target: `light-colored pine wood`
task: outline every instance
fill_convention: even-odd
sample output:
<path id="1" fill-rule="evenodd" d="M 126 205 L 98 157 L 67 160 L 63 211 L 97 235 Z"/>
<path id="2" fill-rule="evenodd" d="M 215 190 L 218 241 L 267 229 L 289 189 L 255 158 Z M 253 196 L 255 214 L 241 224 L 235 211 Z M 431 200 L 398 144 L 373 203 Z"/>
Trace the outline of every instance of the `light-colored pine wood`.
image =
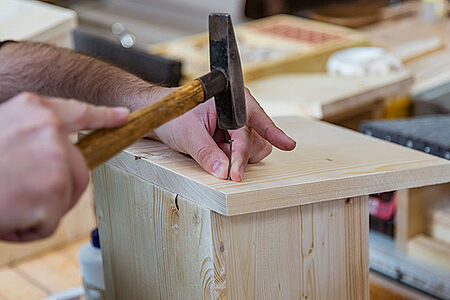
<path id="1" fill-rule="evenodd" d="M 332 299 L 368 299 L 368 230 L 367 197 L 339 200 L 270 211 L 229 217 L 223 216 L 216 213 L 212 214 L 214 253 L 214 263 L 216 278 L 221 284 L 215 286 L 216 299 Z"/>
<path id="2" fill-rule="evenodd" d="M 412 257 L 431 264 L 437 267 L 446 269 L 450 271 L 450 244 L 443 242 L 438 241 L 423 234 L 419 234 L 410 240 L 407 245 L 407 253 Z"/>
<path id="3" fill-rule="evenodd" d="M 0 266 L 10 263 L 17 262 L 18 260 L 42 253 L 53 248 L 60 247 L 67 244 L 72 241 L 84 236 L 88 235 L 91 230 L 95 228 L 96 224 L 93 206 L 93 187 L 91 182 L 88 187 L 77 204 L 63 219 L 56 232 L 50 237 L 46 239 L 29 243 L 12 243 L 0 242 Z"/>
<path id="4" fill-rule="evenodd" d="M 413 95 L 419 94 L 443 84 L 450 82 L 450 18 L 443 18 L 440 22 L 430 23 L 423 20 L 421 12 L 421 5 L 420 1 L 406 1 L 402 5 L 412 6 L 414 13 L 404 18 L 388 20 L 361 29 L 370 39 L 375 46 L 380 46 L 404 56 L 407 61 L 406 68 L 414 74 L 416 80 L 412 90 Z M 396 10 L 396 6 L 392 6 L 388 9 Z"/>
<path id="5" fill-rule="evenodd" d="M 106 278 L 107 299 L 329 299 L 333 297 L 344 299 L 368 299 L 368 220 L 367 197 L 359 197 L 229 217 L 223 216 L 196 205 L 182 197 L 155 186 L 146 180 L 132 175 L 110 165 L 104 165 L 94 171 L 99 224 Z"/>
<path id="6" fill-rule="evenodd" d="M 102 166 L 94 170 L 98 219 L 102 249 L 107 299 L 210 299 L 213 282 L 213 274 L 210 219 L 209 211 L 171 193 L 114 167 Z"/>
<path id="7" fill-rule="evenodd" d="M 0 268 L 0 299 L 11 300 L 24 299 L 31 300 L 44 298 L 55 292 L 60 292 L 64 290 L 81 285 L 81 276 L 78 261 L 78 251 L 83 244 L 90 240 L 87 236 L 60 248 L 50 250 L 40 255 L 11 264 Z"/>
<path id="8" fill-rule="evenodd" d="M 247 86 L 263 108 L 271 117 L 299 115 L 311 116 L 315 118 L 336 121 L 350 118 L 363 112 L 366 105 L 371 107 L 378 102 L 383 109 L 384 104 L 380 99 L 407 94 L 413 82 L 413 76 L 408 72 L 401 73 L 382 76 L 352 77 L 343 77 L 328 75 L 324 73 L 302 73 L 275 75 L 250 82 Z"/>
<path id="9" fill-rule="evenodd" d="M 12 300 L 23 299 L 36 300 L 44 298 L 48 295 L 46 291 L 32 283 L 27 280 L 14 270 L 5 266 L 0 269 L 0 299 L 5 300 Z"/>
<path id="10" fill-rule="evenodd" d="M 347 28 L 287 15 L 278 15 L 246 23 L 235 27 L 237 38 L 239 43 L 240 55 L 242 62 L 245 83 L 256 79 L 275 74 L 291 72 L 322 72 L 326 70 L 326 63 L 329 56 L 335 51 L 351 47 L 368 45 L 366 37 L 357 31 Z M 182 61 L 183 65 L 182 69 L 184 80 L 188 82 L 209 71 L 208 48 L 208 38 L 207 33 L 186 37 L 150 46 L 149 50 L 153 53 Z M 324 42 L 308 39 L 315 34 L 322 35 L 331 35 L 335 37 Z M 261 31 L 261 29 L 275 26 L 275 25 L 287 28 L 279 30 L 280 34 Z M 298 29 L 302 30 L 296 35 L 289 37 L 287 33 Z"/>
<path id="11" fill-rule="evenodd" d="M 64 47 L 71 47 L 72 43 L 70 36 L 72 31 L 77 25 L 77 15 L 75 11 L 53 5 L 43 3 L 38 1 L 22 0 L 0 0 L 0 40 L 5 40 L 9 39 L 18 40 L 29 40 L 49 43 Z"/>
<path id="12" fill-rule="evenodd" d="M 108 162 L 113 165 L 142 178 L 147 178 L 153 183 L 193 201 L 198 204 L 224 215 L 234 215 L 356 196 L 446 182 L 450 181 L 450 162 L 446 160 L 347 130 L 322 122 L 314 121 L 298 117 L 276 118 L 275 122 L 299 143 L 293 152 L 285 152 L 275 149 L 270 156 L 260 163 L 247 166 L 243 182 L 238 183 L 218 179 L 202 170 L 195 161 L 184 155 L 171 150 L 166 146 L 157 142 L 146 140 L 140 141 Z"/>
<path id="13" fill-rule="evenodd" d="M 389 278 L 374 272 L 370 272 L 369 276 L 370 284 L 370 299 L 388 300 L 431 300 L 435 298 L 433 298 L 414 289 Z"/>
<path id="14" fill-rule="evenodd" d="M 445 199 L 436 205 L 431 207 L 428 213 L 429 214 L 428 225 L 428 231 L 429 235 L 435 239 L 445 242 L 450 243 L 450 199 Z M 448 192 L 450 196 L 450 189 Z"/>
<path id="15" fill-rule="evenodd" d="M 429 228 L 428 224 L 430 220 L 427 216 L 429 209 L 438 203 L 443 201 L 447 202 L 450 201 L 450 183 L 445 184 L 435 185 L 412 189 L 398 191 L 397 196 L 396 230 L 396 246 L 401 250 L 406 251 L 408 241 L 416 235 L 429 232 Z"/>
<path id="16" fill-rule="evenodd" d="M 29 259 L 11 265 L 14 269 L 18 273 L 29 281 L 38 286 L 49 294 L 55 293 L 81 285 L 81 275 L 78 260 L 78 252 L 82 245 L 90 240 L 84 236 L 83 238 L 65 248 L 64 247 L 44 253 L 42 255 Z"/>

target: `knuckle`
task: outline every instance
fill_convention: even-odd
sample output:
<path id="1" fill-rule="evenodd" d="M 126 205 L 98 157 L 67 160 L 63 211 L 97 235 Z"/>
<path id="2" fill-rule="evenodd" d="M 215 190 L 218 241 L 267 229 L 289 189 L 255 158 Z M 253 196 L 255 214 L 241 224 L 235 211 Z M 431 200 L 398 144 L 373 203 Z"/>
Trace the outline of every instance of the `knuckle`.
<path id="1" fill-rule="evenodd" d="M 41 119 L 40 117 L 42 129 L 43 128 L 45 128 L 55 132 L 58 132 L 62 130 L 63 126 L 63 124 L 59 117 L 52 111 L 50 110 L 46 110 L 42 112 L 41 113 Z"/>
<path id="2" fill-rule="evenodd" d="M 42 97 L 34 93 L 30 92 L 22 92 L 15 97 L 16 101 L 17 101 L 24 104 L 40 104 L 42 101 Z"/>

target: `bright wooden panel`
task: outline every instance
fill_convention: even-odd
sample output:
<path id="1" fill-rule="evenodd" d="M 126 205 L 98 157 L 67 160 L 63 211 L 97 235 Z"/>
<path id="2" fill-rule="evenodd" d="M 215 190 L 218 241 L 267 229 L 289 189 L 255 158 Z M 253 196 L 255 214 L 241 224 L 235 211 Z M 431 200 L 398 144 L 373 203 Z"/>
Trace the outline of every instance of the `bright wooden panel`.
<path id="1" fill-rule="evenodd" d="M 450 183 L 405 190 L 401 190 L 397 192 L 396 232 L 395 236 L 396 240 L 396 247 L 406 252 L 406 246 L 409 240 L 418 234 L 431 232 L 430 224 L 433 220 L 429 215 L 429 209 L 440 202 L 450 202 Z"/>
<path id="2" fill-rule="evenodd" d="M 300 205 L 414 187 L 450 181 L 450 161 L 334 126 L 323 122 L 314 121 L 299 117 L 275 118 L 276 123 L 299 143 L 293 152 L 285 152 L 275 149 L 269 157 L 257 164 L 248 165 L 244 175 L 244 181 L 239 183 L 218 179 L 202 170 L 196 162 L 185 155 L 173 151 L 163 144 L 148 140 L 142 140 L 108 162 L 141 178 L 150 178 L 153 183 L 223 215 L 234 215 Z"/>
<path id="3" fill-rule="evenodd" d="M 228 217 L 213 213 L 212 216 L 216 281 L 220 282 L 215 288 L 216 299 L 368 299 L 368 216 L 367 197 L 339 200 L 237 216 Z"/>
<path id="4" fill-rule="evenodd" d="M 108 299 L 288 299 L 292 298 L 327 299 L 334 297 L 345 299 L 368 299 L 368 217 L 367 196 L 332 201 L 229 217 L 220 215 L 196 205 L 182 197 L 160 188 L 145 179 L 137 177 L 107 164 L 94 171 L 98 216 Z"/>
<path id="5" fill-rule="evenodd" d="M 410 240 L 407 244 L 407 252 L 410 256 L 420 260 L 431 264 L 437 267 L 446 269 L 450 271 L 450 244 L 443 242 L 438 241 L 423 234 L 419 234 Z"/>
<path id="6" fill-rule="evenodd" d="M 382 98 L 407 94 L 413 82 L 413 76 L 408 72 L 403 72 L 382 76 L 350 77 L 331 76 L 326 73 L 303 73 L 275 75 L 250 82 L 247 86 L 263 108 L 271 117 L 299 115 L 309 116 L 320 119 L 335 119 L 356 114 L 366 106 L 376 103 Z"/>
<path id="7" fill-rule="evenodd" d="M 212 268 L 209 217 L 209 211 L 179 197 L 152 184 L 113 167 L 101 166 L 94 171 L 97 210 L 104 267 L 107 299 L 210 299 L 213 272 Z"/>

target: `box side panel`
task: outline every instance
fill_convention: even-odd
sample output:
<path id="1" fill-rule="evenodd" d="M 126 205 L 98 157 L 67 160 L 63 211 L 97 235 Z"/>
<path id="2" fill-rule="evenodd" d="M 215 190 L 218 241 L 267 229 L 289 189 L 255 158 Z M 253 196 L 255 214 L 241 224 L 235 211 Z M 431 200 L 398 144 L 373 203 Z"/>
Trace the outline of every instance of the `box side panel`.
<path id="1" fill-rule="evenodd" d="M 214 249 L 215 285 L 215 299 L 369 299 L 368 280 L 369 265 L 368 258 L 368 211 L 367 196 L 352 198 L 325 202 L 269 211 L 230 217 L 225 217 L 213 212 L 211 220 Z"/>
<path id="2" fill-rule="evenodd" d="M 213 272 L 211 244 L 210 215 L 208 210 L 195 205 L 174 194 L 110 165 L 103 165 L 94 171 L 94 176 L 98 222 L 99 226 L 104 267 L 107 299 L 210 299 L 213 282 Z"/>

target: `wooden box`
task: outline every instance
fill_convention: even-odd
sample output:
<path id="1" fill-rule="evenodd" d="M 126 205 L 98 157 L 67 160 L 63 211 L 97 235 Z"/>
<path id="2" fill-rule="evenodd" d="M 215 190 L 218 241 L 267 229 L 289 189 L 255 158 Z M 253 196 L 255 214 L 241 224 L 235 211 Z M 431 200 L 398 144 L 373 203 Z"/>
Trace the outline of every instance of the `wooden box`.
<path id="1" fill-rule="evenodd" d="M 368 281 L 369 264 L 368 259 L 368 194 L 446 182 L 450 181 L 450 162 L 442 159 L 366 136 L 322 122 L 296 117 L 276 119 L 277 124 L 298 141 L 298 147 L 292 152 L 275 151 L 262 162 L 248 166 L 242 183 L 219 180 L 203 171 L 192 159 L 168 149 L 165 145 L 149 140 L 142 140 L 95 170 L 93 175 L 105 275 L 107 299 L 365 299 L 369 298 Z"/>
<path id="2" fill-rule="evenodd" d="M 291 72 L 314 72 L 325 71 L 328 57 L 334 52 L 345 48 L 368 45 L 368 41 L 364 35 L 354 30 L 342 27 L 314 21 L 298 17 L 286 15 L 277 15 L 236 26 L 235 28 L 243 69 L 244 78 L 245 82 L 270 75 Z M 189 81 L 209 72 L 209 46 L 208 35 L 205 33 L 162 43 L 151 45 L 150 52 L 182 61 L 183 65 L 182 69 L 184 80 Z"/>
<path id="3" fill-rule="evenodd" d="M 0 0 L 0 40 L 26 40 L 30 41 L 50 43 L 58 46 L 71 48 L 72 44 L 71 35 L 72 30 L 77 26 L 77 15 L 75 11 L 57 6 L 36 1 L 26 0 L 15 1 L 11 0 Z"/>

